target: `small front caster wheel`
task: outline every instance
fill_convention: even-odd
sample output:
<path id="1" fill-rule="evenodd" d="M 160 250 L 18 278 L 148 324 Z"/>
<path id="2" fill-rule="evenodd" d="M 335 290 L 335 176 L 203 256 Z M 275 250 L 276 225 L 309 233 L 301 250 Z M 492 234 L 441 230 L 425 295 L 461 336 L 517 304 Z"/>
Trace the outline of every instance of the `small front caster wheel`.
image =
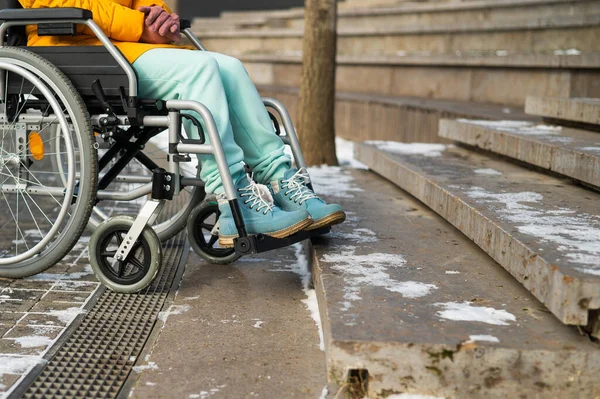
<path id="1" fill-rule="evenodd" d="M 211 263 L 224 265 L 229 264 L 235 261 L 240 257 L 233 248 L 223 248 L 218 245 L 218 234 L 214 229 L 220 215 L 218 204 L 214 197 L 210 197 L 205 200 L 191 211 L 187 227 L 188 236 L 192 249 L 201 257 Z"/>
<path id="2" fill-rule="evenodd" d="M 147 287 L 155 278 L 162 262 L 162 248 L 159 238 L 152 228 L 148 226 L 145 227 L 142 234 L 134 244 L 127 258 L 122 261 L 115 259 L 116 252 L 134 223 L 134 218 L 126 216 L 119 216 L 108 219 L 99 225 L 91 237 L 89 245 L 89 253 L 92 269 L 100 282 L 115 292 L 124 293 L 133 293 L 138 292 Z"/>

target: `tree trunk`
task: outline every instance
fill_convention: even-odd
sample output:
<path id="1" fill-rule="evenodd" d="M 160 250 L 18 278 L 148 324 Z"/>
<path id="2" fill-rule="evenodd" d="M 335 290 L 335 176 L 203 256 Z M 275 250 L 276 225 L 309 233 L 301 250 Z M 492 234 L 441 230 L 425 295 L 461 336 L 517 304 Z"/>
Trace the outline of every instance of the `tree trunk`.
<path id="1" fill-rule="evenodd" d="M 334 120 L 335 100 L 336 48 L 337 0 L 305 0 L 305 26 L 303 48 L 303 67 L 298 120 L 299 139 L 306 161 L 308 165 L 338 165 L 335 149 L 335 124 Z"/>

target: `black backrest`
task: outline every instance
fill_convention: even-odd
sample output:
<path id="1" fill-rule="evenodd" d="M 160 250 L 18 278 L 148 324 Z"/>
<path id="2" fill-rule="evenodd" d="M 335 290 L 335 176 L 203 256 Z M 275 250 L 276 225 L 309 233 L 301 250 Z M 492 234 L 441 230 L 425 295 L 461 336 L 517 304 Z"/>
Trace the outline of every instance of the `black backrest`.
<path id="1" fill-rule="evenodd" d="M 27 42 L 26 26 L 16 26 L 8 29 L 7 33 L 7 37 L 5 39 L 5 43 L 9 46 L 26 46 Z M 0 10 L 5 9 L 9 9 L 22 8 L 21 4 L 16 0 L 0 0 Z"/>

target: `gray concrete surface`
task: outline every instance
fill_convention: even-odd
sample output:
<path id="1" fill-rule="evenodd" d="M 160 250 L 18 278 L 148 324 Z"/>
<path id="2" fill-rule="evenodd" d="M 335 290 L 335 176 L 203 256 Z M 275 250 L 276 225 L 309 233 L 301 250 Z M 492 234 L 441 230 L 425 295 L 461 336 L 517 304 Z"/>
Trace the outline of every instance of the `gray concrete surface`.
<path id="1" fill-rule="evenodd" d="M 87 239 L 83 238 L 63 260 L 43 273 L 22 280 L 0 279 L 0 398 L 3 398 L 15 389 L 34 369 L 45 366 L 49 352 L 56 347 L 57 342 L 68 335 L 69 328 L 79 319 L 85 315 L 88 304 L 100 286 L 94 276 L 88 261 Z"/>
<path id="2" fill-rule="evenodd" d="M 427 67 L 418 64 L 404 63 L 400 57 L 392 57 L 399 61 L 378 62 L 378 57 L 365 56 L 339 59 L 336 78 L 336 89 L 342 92 L 354 92 L 384 95 L 454 100 L 471 102 L 500 104 L 508 106 L 523 106 L 527 95 L 563 97 L 600 97 L 599 73 L 597 69 L 563 66 L 560 61 L 543 68 L 523 66 L 494 67 L 465 65 L 425 64 Z M 294 87 L 301 87 L 301 64 L 299 56 L 279 60 L 229 53 L 242 59 L 255 84 Z M 227 45 L 215 44 L 208 47 L 218 51 L 228 53 Z M 502 60 L 512 57 L 493 56 Z"/>
<path id="3" fill-rule="evenodd" d="M 573 327 L 564 326 L 537 300 L 501 267 L 455 228 L 407 193 L 368 171 L 332 170 L 328 179 L 321 179 L 322 171 L 314 178 L 317 191 L 321 189 L 329 200 L 340 202 L 349 214 L 348 221 L 320 240 L 314 240 L 315 255 L 313 269 L 324 327 L 329 377 L 342 386 L 350 369 L 368 369 L 368 397 L 373 399 L 399 393 L 428 395 L 448 398 L 592 398 L 600 395 L 600 383 L 597 378 L 600 367 L 600 349 Z"/>
<path id="4" fill-rule="evenodd" d="M 497 105 L 458 101 L 449 101 L 368 94 L 337 92 L 336 97 L 336 136 L 355 141 L 374 140 L 390 140 L 410 142 L 450 142 L 438 136 L 438 127 L 440 118 L 463 118 L 499 120 L 507 118 L 525 120 L 542 121 L 537 118 L 525 114 L 520 107 L 513 107 Z M 258 86 L 261 95 L 276 98 L 284 103 L 295 121 L 299 100 L 299 89 L 290 87 L 278 86 Z"/>
<path id="5" fill-rule="evenodd" d="M 550 177 L 498 159 L 461 149 L 439 145 L 391 144 L 383 142 L 377 146 L 364 144 L 356 147 L 357 158 L 375 171 L 409 192 L 455 226 L 505 268 L 565 324 L 586 326 L 600 307 L 600 195 L 572 184 L 568 181 Z"/>
<path id="6" fill-rule="evenodd" d="M 600 99 L 596 98 L 561 98 L 539 97 L 528 96 L 526 102 L 526 112 L 533 115 L 541 116 L 550 118 L 598 125 L 600 122 Z"/>
<path id="7" fill-rule="evenodd" d="M 519 121 L 502 121 L 498 122 L 466 120 L 442 120 L 440 124 L 439 133 L 441 137 L 470 145 L 528 163 L 578 180 L 596 187 L 600 189 L 600 134 L 583 130 L 566 128 L 558 126 L 541 125 Z"/>
<path id="8" fill-rule="evenodd" d="M 576 4 L 568 0 L 545 0 L 475 1 L 460 2 L 434 1 L 423 2 L 388 0 L 341 1 L 338 5 L 338 26 L 342 28 L 351 27 L 371 27 L 385 25 L 434 25 L 454 23 L 458 20 L 465 20 L 486 22 L 510 19 L 538 18 L 556 15 L 583 15 L 596 12 L 599 8 L 597 1 L 580 1 Z M 201 30 L 229 28 L 230 24 L 239 27 L 251 26 L 266 29 L 276 27 L 303 28 L 304 9 L 285 10 L 257 12 L 224 12 L 220 18 L 194 18 L 194 27 Z"/>
<path id="9" fill-rule="evenodd" d="M 137 363 L 137 379 L 130 397 L 135 398 L 290 398 L 318 398 L 326 384 L 325 357 L 319 348 L 320 342 L 317 327 L 303 301 L 306 297 L 299 275 L 291 271 L 300 268 L 295 247 L 241 260 L 230 266 L 210 265 L 192 253 L 187 263 L 186 270 L 176 295 L 166 306 L 157 324 L 153 340 L 147 344 Z"/>

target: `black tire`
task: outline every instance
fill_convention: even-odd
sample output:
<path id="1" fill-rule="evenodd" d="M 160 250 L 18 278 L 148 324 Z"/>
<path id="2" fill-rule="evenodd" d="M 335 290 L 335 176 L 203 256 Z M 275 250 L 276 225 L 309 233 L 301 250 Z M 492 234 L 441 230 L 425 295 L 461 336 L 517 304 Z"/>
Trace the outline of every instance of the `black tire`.
<path id="1" fill-rule="evenodd" d="M 26 71 L 42 82 L 42 86 L 51 91 L 54 98 L 59 104 L 63 115 L 68 116 L 70 135 L 75 154 L 75 165 L 79 164 L 79 175 L 77 187 L 77 194 L 70 205 L 61 204 L 60 210 L 68 206 L 68 218 L 61 223 L 56 235 L 47 234 L 52 239 L 28 258 L 0 265 L 0 277 L 17 278 L 29 276 L 43 271 L 60 261 L 76 244 L 85 228 L 90 215 L 97 188 L 97 152 L 93 145 L 95 141 L 86 107 L 82 99 L 69 80 L 58 68 L 43 58 L 25 49 L 8 47 L 2 47 L 0 51 L 0 63 L 7 65 L 0 69 L 1 74 L 10 78 L 18 77 L 19 73 L 12 71 L 8 74 L 5 70 L 10 65 Z M 9 96 L 20 98 L 24 105 L 19 108 L 16 115 L 29 113 L 27 102 L 38 99 L 30 93 Z M 12 257 L 4 256 L 5 262 L 11 262 Z M 40 135 L 48 133 L 40 126 Z M 3 112 L 6 120 L 10 120 L 7 112 Z M 4 238 L 4 246 L 11 246 Z M 56 122 L 47 122 L 46 128 Z M 4 209 L 0 213 L 8 214 L 8 210 Z M 35 219 L 34 213 L 30 210 L 31 218 Z M 14 221 L 17 226 L 20 222 L 18 218 Z M 24 75 L 20 75 L 23 83 L 25 81 Z M 44 232 L 38 227 L 42 236 Z M 0 145 L 5 146 L 4 140 Z M 25 151 L 20 149 L 12 151 Z M 21 194 L 25 198 L 23 190 Z"/>
<path id="2" fill-rule="evenodd" d="M 211 233 L 220 215 L 218 204 L 213 195 L 205 200 L 192 211 L 189 218 L 187 227 L 188 237 L 191 246 L 195 253 L 212 264 L 228 265 L 234 262 L 241 257 L 233 248 L 222 248 L 218 246 L 218 235 Z"/>
<path id="3" fill-rule="evenodd" d="M 116 216 L 100 224 L 90 239 L 89 248 L 90 263 L 95 274 L 99 281 L 113 291 L 121 293 L 135 293 L 142 290 L 152 283 L 160 268 L 162 261 L 162 249 L 160 240 L 151 227 L 146 226 L 138 240 L 134 244 L 129 256 L 123 261 L 116 261 L 114 257 L 117 249 L 136 219 L 128 216 Z"/>
<path id="4" fill-rule="evenodd" d="M 163 242 L 173 237 L 186 227 L 187 221 L 192 210 L 206 197 L 203 187 L 186 187 L 180 194 L 166 204 L 157 221 L 151 226 Z M 123 202 L 104 200 L 98 203 L 93 210 L 88 227 L 93 230 L 106 219 L 115 215 L 111 210 L 118 209 L 118 213 L 136 217 L 145 202 L 146 196 L 135 200 Z M 157 140 L 147 145 L 143 153 L 160 166 L 167 169 L 166 158 L 168 151 L 168 138 L 164 132 L 155 138 L 164 140 L 164 148 L 154 149 L 149 149 Z M 152 172 L 134 159 L 130 163 L 122 173 L 124 175 L 151 176 Z M 128 191 L 138 187 L 142 184 L 131 184 L 114 182 L 106 189 L 116 191 Z M 186 168 L 188 163 L 179 165 L 191 176 L 199 177 L 199 171 L 189 169 L 196 169 L 191 167 Z"/>

